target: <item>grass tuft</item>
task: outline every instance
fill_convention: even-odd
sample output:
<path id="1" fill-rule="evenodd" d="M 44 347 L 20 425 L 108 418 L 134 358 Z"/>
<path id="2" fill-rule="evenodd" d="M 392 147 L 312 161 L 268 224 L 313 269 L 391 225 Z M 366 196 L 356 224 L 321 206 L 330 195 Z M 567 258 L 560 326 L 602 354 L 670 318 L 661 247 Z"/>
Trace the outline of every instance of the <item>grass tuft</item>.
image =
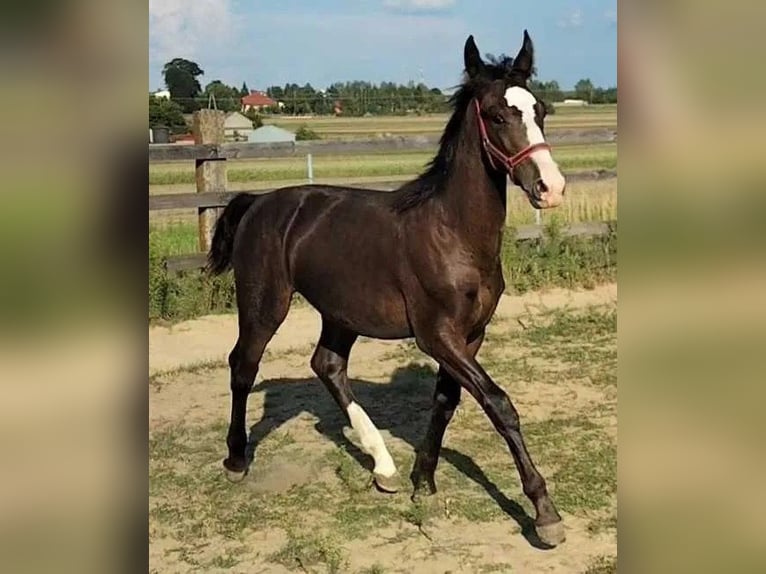
<path id="1" fill-rule="evenodd" d="M 348 564 L 343 551 L 335 540 L 329 536 L 318 536 L 303 534 L 297 535 L 291 532 L 288 543 L 279 551 L 271 555 L 270 559 L 289 568 L 297 567 L 306 572 L 316 572 L 318 567 L 323 566 L 325 571 L 329 574 L 334 574 L 339 572 Z"/>
<path id="2" fill-rule="evenodd" d="M 583 574 L 617 574 L 617 557 L 611 557 L 601 556 L 594 560 L 585 571 Z"/>
<path id="3" fill-rule="evenodd" d="M 544 421 L 528 423 L 522 426 L 522 430 L 531 450 L 539 460 L 556 469 L 553 473 L 549 473 L 548 481 L 554 499 L 562 510 L 573 513 L 584 510 L 598 510 L 609 506 L 616 493 L 617 483 L 616 446 L 608 436 L 593 422 L 585 416 L 566 419 L 549 419 Z"/>

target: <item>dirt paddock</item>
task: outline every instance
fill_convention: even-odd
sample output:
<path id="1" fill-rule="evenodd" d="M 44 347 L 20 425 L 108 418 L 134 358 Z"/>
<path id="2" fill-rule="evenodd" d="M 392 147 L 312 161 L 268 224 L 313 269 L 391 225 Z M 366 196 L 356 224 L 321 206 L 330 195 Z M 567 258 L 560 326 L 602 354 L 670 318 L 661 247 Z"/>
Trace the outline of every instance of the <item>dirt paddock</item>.
<path id="1" fill-rule="evenodd" d="M 372 459 L 362 452 L 342 413 L 308 367 L 321 324 L 316 311 L 305 305 L 295 306 L 267 349 L 248 407 L 248 424 L 255 451 L 251 471 L 241 484 L 229 484 L 222 471 L 230 403 L 225 359 L 237 336 L 235 315 L 205 317 L 175 325 L 150 327 L 150 572 L 326 572 L 375 573 L 518 572 L 607 573 L 616 571 L 616 463 L 617 425 L 616 284 L 585 291 L 553 290 L 521 296 L 503 296 L 478 357 L 486 369 L 509 394 L 521 416 L 524 436 L 566 523 L 567 541 L 553 550 L 540 547 L 531 527 L 533 509 L 523 494 L 508 449 L 471 396 L 465 396 L 448 430 L 436 476 L 439 493 L 427 501 L 413 504 L 408 477 L 417 447 L 427 427 L 436 366 L 409 341 L 389 342 L 361 339 L 351 353 L 349 372 L 357 399 L 380 429 L 400 472 L 402 489 L 394 495 L 377 492 L 371 482 Z"/>

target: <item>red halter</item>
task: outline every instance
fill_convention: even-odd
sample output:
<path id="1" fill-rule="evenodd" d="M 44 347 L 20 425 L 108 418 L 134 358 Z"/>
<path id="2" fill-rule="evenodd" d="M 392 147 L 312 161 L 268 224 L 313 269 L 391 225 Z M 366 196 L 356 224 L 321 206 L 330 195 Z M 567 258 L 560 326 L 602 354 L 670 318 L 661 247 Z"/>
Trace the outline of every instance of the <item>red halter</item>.
<path id="1" fill-rule="evenodd" d="M 545 149 L 550 150 L 551 146 L 544 142 L 530 145 L 511 157 L 507 155 L 490 141 L 487 132 L 485 124 L 481 114 L 480 104 L 474 97 L 473 101 L 475 106 L 483 149 L 487 154 L 489 162 L 493 169 L 499 169 L 495 164 L 496 159 L 507 172 L 512 177 L 512 170 L 536 151 Z"/>

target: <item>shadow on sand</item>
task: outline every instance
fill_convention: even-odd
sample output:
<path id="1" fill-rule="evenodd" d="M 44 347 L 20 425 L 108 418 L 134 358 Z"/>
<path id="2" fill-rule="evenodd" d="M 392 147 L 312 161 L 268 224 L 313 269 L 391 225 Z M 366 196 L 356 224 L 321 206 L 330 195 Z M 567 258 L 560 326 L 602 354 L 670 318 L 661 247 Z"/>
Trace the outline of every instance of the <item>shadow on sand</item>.
<path id="1" fill-rule="evenodd" d="M 319 420 L 315 427 L 318 431 L 351 454 L 359 464 L 372 472 L 373 460 L 345 437 L 342 429 L 348 425 L 347 419 L 318 378 L 291 379 L 281 378 L 264 381 L 254 386 L 252 393 L 265 393 L 263 418 L 251 427 L 247 454 L 248 464 L 252 463 L 257 445 L 271 432 L 287 421 L 304 412 L 312 413 Z M 362 380 L 351 380 L 352 389 L 358 401 L 379 428 L 388 430 L 391 434 L 417 449 L 425 433 L 429 421 L 435 377 L 435 372 L 429 367 L 415 363 L 396 369 L 389 384 L 372 383 Z M 441 450 L 441 458 L 483 488 L 492 497 L 502 510 L 518 523 L 524 536 L 532 546 L 543 549 L 550 548 L 539 539 L 534 528 L 534 521 L 519 504 L 503 494 L 470 457 L 446 447 Z"/>

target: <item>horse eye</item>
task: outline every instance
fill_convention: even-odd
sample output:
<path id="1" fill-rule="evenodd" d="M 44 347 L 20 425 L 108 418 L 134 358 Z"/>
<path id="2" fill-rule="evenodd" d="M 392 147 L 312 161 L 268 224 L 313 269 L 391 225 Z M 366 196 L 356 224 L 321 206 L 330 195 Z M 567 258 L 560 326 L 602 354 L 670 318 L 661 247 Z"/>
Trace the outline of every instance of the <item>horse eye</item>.
<path id="1" fill-rule="evenodd" d="M 497 113 L 493 118 L 493 121 L 498 124 L 502 124 L 505 123 L 505 119 L 501 113 Z"/>

